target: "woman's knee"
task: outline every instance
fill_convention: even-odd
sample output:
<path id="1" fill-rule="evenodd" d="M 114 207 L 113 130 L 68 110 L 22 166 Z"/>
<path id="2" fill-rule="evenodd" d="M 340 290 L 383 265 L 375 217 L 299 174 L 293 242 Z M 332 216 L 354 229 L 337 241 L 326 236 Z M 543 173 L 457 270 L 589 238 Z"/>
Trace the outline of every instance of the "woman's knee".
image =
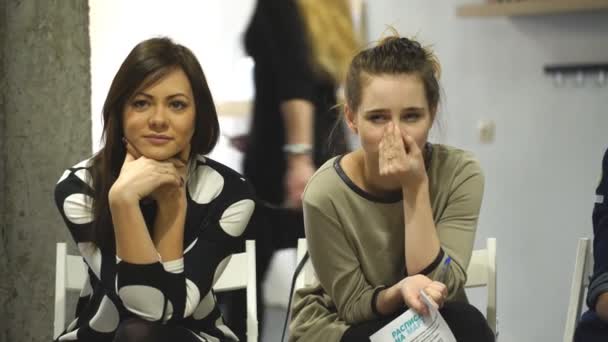
<path id="1" fill-rule="evenodd" d="M 473 320 L 482 319 L 485 321 L 483 314 L 474 306 L 468 303 L 464 302 L 446 302 L 444 306 L 440 310 L 443 316 L 456 317 L 465 317 L 468 319 L 475 319 Z"/>
<path id="2" fill-rule="evenodd" d="M 440 311 L 446 322 L 449 326 L 458 341 L 477 341 L 481 342 L 490 341 L 494 341 L 495 337 L 493 332 L 490 328 L 483 314 L 475 307 L 467 303 L 461 302 L 448 302 Z"/>
<path id="3" fill-rule="evenodd" d="M 157 327 L 157 323 L 151 322 L 138 318 L 130 318 L 120 323 L 117 329 L 113 342 L 133 342 L 154 341 L 158 340 L 159 334 Z"/>

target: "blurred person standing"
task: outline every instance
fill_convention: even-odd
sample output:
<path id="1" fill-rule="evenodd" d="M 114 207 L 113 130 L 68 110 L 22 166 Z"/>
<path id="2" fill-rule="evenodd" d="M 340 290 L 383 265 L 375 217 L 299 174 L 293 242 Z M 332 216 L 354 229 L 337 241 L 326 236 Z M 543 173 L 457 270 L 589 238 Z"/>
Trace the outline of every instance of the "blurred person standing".
<path id="1" fill-rule="evenodd" d="M 259 199 L 266 205 L 259 206 L 256 213 L 257 279 L 262 283 L 272 256 L 276 250 L 296 246 L 297 238 L 304 236 L 301 200 L 304 187 L 317 168 L 332 156 L 346 152 L 347 148 L 344 129 L 336 124 L 339 114 L 336 108 L 338 89 L 344 78 L 349 63 L 359 46 L 353 25 L 349 0 L 258 0 L 254 13 L 245 34 L 245 49 L 255 62 L 254 75 L 255 95 L 251 128 L 243 148 L 244 154 L 244 174 L 252 183 Z M 228 310 L 234 314 L 244 311 L 244 295 L 227 301 Z M 261 329 L 264 310 L 261 291 L 262 287 L 258 286 L 258 312 Z M 244 317 L 229 317 L 233 326 L 243 326 L 236 334 L 244 336 Z"/>

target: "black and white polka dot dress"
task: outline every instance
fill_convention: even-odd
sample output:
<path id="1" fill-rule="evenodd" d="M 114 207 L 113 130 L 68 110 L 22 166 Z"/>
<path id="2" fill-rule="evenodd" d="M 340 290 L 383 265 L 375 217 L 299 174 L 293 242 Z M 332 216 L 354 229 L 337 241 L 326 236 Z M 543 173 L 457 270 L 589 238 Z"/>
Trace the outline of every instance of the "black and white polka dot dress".
<path id="1" fill-rule="evenodd" d="M 187 212 L 184 233 L 184 248 L 183 259 L 169 262 L 141 265 L 132 264 L 120 260 L 113 251 L 100 250 L 93 242 L 92 183 L 89 171 L 90 158 L 65 171 L 54 190 L 58 208 L 68 227 L 88 268 L 88 278 L 79 298 L 76 310 L 76 318 L 56 341 L 111 341 L 120 322 L 133 316 L 188 328 L 201 342 L 236 341 L 236 337 L 225 324 L 218 308 L 212 286 L 227 265 L 230 255 L 238 251 L 243 244 L 244 235 L 255 206 L 250 186 L 238 173 L 223 165 L 203 156 L 198 156 L 193 162 L 187 182 Z M 155 204 L 152 202 L 140 205 L 149 228 L 154 219 Z"/>

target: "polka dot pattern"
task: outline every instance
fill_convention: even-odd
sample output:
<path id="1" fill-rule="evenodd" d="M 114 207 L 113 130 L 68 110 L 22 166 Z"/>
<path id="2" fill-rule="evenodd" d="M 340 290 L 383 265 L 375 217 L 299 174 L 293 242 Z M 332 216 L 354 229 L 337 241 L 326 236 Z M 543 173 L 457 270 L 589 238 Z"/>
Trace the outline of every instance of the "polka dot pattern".
<path id="1" fill-rule="evenodd" d="M 93 222 L 92 199 L 90 196 L 80 193 L 76 193 L 71 195 L 66 198 L 63 204 L 63 210 L 68 220 L 73 223 L 79 225 L 87 224 Z"/>
<path id="2" fill-rule="evenodd" d="M 244 231 L 255 208 L 255 204 L 253 200 L 249 199 L 244 199 L 233 204 L 227 208 L 221 216 L 219 224 L 224 231 L 231 236 L 236 237 L 240 236 Z"/>
<path id="3" fill-rule="evenodd" d="M 228 256 L 225 258 L 220 262 L 216 268 L 213 279 L 213 284 L 215 284 L 219 278 L 226 268 L 231 258 L 231 256 Z"/>
<path id="4" fill-rule="evenodd" d="M 185 249 L 183 253 L 184 255 L 189 252 L 193 247 L 194 249 L 194 247 L 198 241 L 198 238 L 196 238 L 193 242 L 189 244 L 187 248 Z"/>
<path id="5" fill-rule="evenodd" d="M 71 174 L 71 170 L 67 170 L 65 171 L 64 171 L 62 175 L 57 182 L 58 185 L 60 183 L 64 180 Z"/>
<path id="6" fill-rule="evenodd" d="M 77 329 L 64 335 L 59 338 L 58 341 L 77 341 L 77 334 L 79 329 Z"/>
<path id="7" fill-rule="evenodd" d="M 75 327 L 77 323 L 78 320 L 76 319 L 74 319 L 68 326 L 66 330 L 68 331 L 72 331 Z"/>
<path id="8" fill-rule="evenodd" d="M 207 317 L 213 310 L 215 306 L 215 299 L 211 290 L 200 302 L 193 313 L 192 317 L 197 320 L 201 320 Z"/>
<path id="9" fill-rule="evenodd" d="M 211 342 L 220 342 L 220 340 L 219 339 L 215 337 L 205 333 L 201 331 L 200 334 L 203 338 L 204 336 L 204 341 Z"/>
<path id="10" fill-rule="evenodd" d="M 81 297 L 86 297 L 90 296 L 93 292 L 90 282 L 89 276 L 87 275 L 85 283 L 81 291 L 80 296 Z"/>
<path id="11" fill-rule="evenodd" d="M 86 183 L 90 185 L 91 183 L 87 181 L 91 179 L 86 177 L 88 173 L 87 171 L 83 169 L 84 170 L 79 170 L 75 173 L 77 177 L 86 182 Z M 72 167 L 72 169 L 89 167 L 91 164 L 92 159 L 87 159 Z M 56 184 L 60 183 L 68 177 L 72 172 L 72 171 L 73 170 L 69 169 L 64 171 L 62 175 Z"/>
<path id="12" fill-rule="evenodd" d="M 153 321 L 157 321 L 161 318 L 162 310 L 165 298 L 163 293 L 159 290 L 153 287 L 144 285 L 131 285 L 120 288 L 118 294 L 126 308 L 133 313 L 147 320 Z M 169 302 L 167 308 L 167 313 L 169 310 Z"/>
<path id="13" fill-rule="evenodd" d="M 188 190 L 192 199 L 199 204 L 207 204 L 209 203 L 219 196 L 223 189 L 224 185 L 224 179 L 221 174 L 209 166 L 205 165 L 200 165 L 194 172 L 194 179 L 191 178 L 188 184 Z"/>
<path id="14" fill-rule="evenodd" d="M 100 277 L 101 271 L 102 257 L 101 252 L 93 243 L 89 242 L 82 242 L 78 243 L 78 247 L 81 254 L 85 260 L 87 264 L 91 269 L 97 277 Z"/>
<path id="15" fill-rule="evenodd" d="M 89 322 L 90 327 L 95 330 L 102 333 L 108 333 L 112 332 L 118 328 L 119 322 L 119 314 L 117 309 L 113 302 L 106 296 L 104 296 L 101 301 L 99 308 L 97 312 Z"/>
<path id="16" fill-rule="evenodd" d="M 56 187 L 55 193 L 58 206 L 88 268 L 87 281 L 81 290 L 78 306 L 77 317 L 60 341 L 99 341 L 108 342 L 120 325 L 121 319 L 134 314 L 145 320 L 166 322 L 176 315 L 173 303 L 183 304 L 183 315 L 189 319 L 189 327 L 198 340 L 211 342 L 237 339 L 221 318 L 217 319 L 219 313 L 215 296 L 210 289 L 225 269 L 228 263 L 235 244 L 225 243 L 243 235 L 255 207 L 250 188 L 246 181 L 237 173 L 223 165 L 203 156 L 196 156 L 189 165 L 186 189 L 188 193 L 188 210 L 184 235 L 186 239 L 182 259 L 163 262 L 159 254 L 159 263 L 143 265 L 121 260 L 113 250 L 101 250 L 93 240 L 96 235 L 93 231 L 92 198 L 84 193 L 83 182 L 91 187 L 92 182 L 90 170 L 86 169 L 90 164 L 89 160 L 82 162 L 63 173 Z M 146 208 L 143 212 L 146 222 L 151 222 L 154 212 Z M 208 260 L 221 260 L 215 268 L 203 267 Z M 205 229 L 201 229 L 203 223 L 209 223 Z M 161 317 L 166 302 L 165 315 Z"/>
<path id="17" fill-rule="evenodd" d="M 92 184 L 92 179 L 88 170 L 86 169 L 81 169 L 75 172 L 74 171 L 75 176 L 76 176 L 85 183 L 91 186 Z"/>
<path id="18" fill-rule="evenodd" d="M 220 317 L 216 320 L 215 324 L 216 326 L 225 336 L 230 337 L 234 340 L 238 340 L 238 337 L 227 327 L 223 321 L 222 317 Z"/>
<path id="19" fill-rule="evenodd" d="M 184 316 L 186 317 L 191 315 L 197 307 L 200 302 L 200 298 L 201 294 L 199 289 L 194 282 L 187 278 L 186 279 L 186 303 Z"/>
<path id="20" fill-rule="evenodd" d="M 192 334 L 200 341 L 205 342 L 206 342 L 208 341 L 201 336 L 193 332 Z"/>

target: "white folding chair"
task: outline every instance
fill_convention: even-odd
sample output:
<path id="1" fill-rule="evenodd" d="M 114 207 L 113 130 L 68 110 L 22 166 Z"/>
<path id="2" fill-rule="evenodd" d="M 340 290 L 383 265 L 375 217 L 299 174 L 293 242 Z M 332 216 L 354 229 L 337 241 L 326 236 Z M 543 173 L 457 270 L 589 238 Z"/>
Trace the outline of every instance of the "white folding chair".
<path id="1" fill-rule="evenodd" d="M 312 285 L 316 279 L 316 274 L 313 268 L 312 264 L 309 259 L 305 264 L 302 269 L 300 275 L 296 278 L 295 289 L 298 289 Z M 299 238 L 297 244 L 296 257 L 299 263 L 303 258 L 307 251 L 307 240 L 304 238 Z"/>
<path id="2" fill-rule="evenodd" d="M 585 291 L 589 284 L 589 280 L 593 267 L 593 260 L 591 250 L 591 242 L 589 238 L 581 238 L 578 240 L 574 270 L 572 278 L 569 300 L 568 308 L 563 341 L 566 342 L 572 342 L 573 340 L 575 330 L 581 315 L 582 305 L 584 298 Z"/>
<path id="3" fill-rule="evenodd" d="M 245 253 L 233 254 L 226 268 L 213 287 L 216 292 L 223 292 L 246 288 L 247 304 L 247 342 L 257 342 L 258 335 L 257 307 L 255 245 L 255 241 L 247 240 Z M 67 290 L 81 290 L 86 280 L 86 268 L 81 256 L 68 255 L 66 249 L 66 243 L 57 243 L 56 265 L 55 305 L 54 328 L 54 339 L 65 329 L 66 294 Z"/>
<path id="4" fill-rule="evenodd" d="M 486 241 L 486 249 L 474 250 L 471 257 L 467 271 L 467 280 L 465 284 L 465 288 L 487 287 L 487 295 L 486 318 L 488 324 L 498 338 L 497 305 L 497 299 L 496 295 L 497 285 L 496 243 L 496 238 L 488 238 Z"/>
<path id="5" fill-rule="evenodd" d="M 87 270 L 84 262 L 81 256 L 67 255 L 67 247 L 66 243 L 56 243 L 56 271 L 55 288 L 54 311 L 54 328 L 53 339 L 57 338 L 60 333 L 64 331 L 65 327 L 66 299 L 66 294 L 68 290 L 75 291 L 80 291 L 84 286 L 87 276 Z"/>
<path id="6" fill-rule="evenodd" d="M 213 287 L 216 292 L 224 292 L 246 288 L 246 299 L 247 303 L 246 307 L 247 313 L 247 342 L 258 342 L 257 298 L 256 267 L 256 250 L 255 241 L 251 240 L 247 240 L 245 253 L 234 254 L 231 258 L 226 268 Z"/>
<path id="7" fill-rule="evenodd" d="M 488 238 L 486 242 L 486 249 L 478 250 L 473 251 L 470 263 L 467 272 L 467 281 L 464 288 L 470 288 L 487 286 L 487 299 L 486 318 L 491 329 L 498 336 L 497 328 L 496 309 L 497 308 L 496 301 L 496 238 Z M 311 285 L 316 281 L 315 274 L 312 264 L 309 260 L 303 268 L 296 281 L 296 289 Z M 307 250 L 307 243 L 306 239 L 298 239 L 297 260 L 302 260 Z"/>

